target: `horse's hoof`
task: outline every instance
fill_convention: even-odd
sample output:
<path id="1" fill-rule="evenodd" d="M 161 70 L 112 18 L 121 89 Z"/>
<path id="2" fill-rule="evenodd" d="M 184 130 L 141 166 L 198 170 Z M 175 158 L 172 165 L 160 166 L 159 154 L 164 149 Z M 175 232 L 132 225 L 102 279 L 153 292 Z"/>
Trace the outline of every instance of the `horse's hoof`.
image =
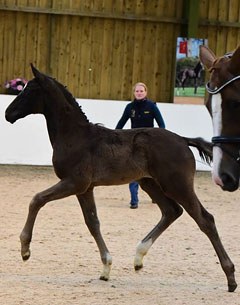
<path id="1" fill-rule="evenodd" d="M 24 262 L 25 261 L 29 259 L 30 257 L 30 250 L 28 250 L 28 251 L 22 254 L 22 258 Z"/>
<path id="2" fill-rule="evenodd" d="M 110 279 L 105 276 L 101 275 L 99 279 L 104 281 L 108 281 Z"/>
<path id="3" fill-rule="evenodd" d="M 135 265 L 134 267 L 135 271 L 137 271 L 143 268 L 143 264 L 139 265 Z"/>
<path id="4" fill-rule="evenodd" d="M 235 291 L 237 287 L 237 283 L 232 284 L 230 285 L 229 283 L 228 288 L 228 292 L 234 292 Z"/>

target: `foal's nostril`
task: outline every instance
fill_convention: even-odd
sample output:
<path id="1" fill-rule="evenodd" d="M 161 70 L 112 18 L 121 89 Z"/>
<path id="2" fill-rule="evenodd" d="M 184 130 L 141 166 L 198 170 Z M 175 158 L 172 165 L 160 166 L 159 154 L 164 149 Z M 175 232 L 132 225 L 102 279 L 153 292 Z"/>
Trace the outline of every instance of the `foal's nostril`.
<path id="1" fill-rule="evenodd" d="M 11 117 L 11 115 L 8 115 L 10 114 L 6 112 L 5 114 L 5 118 L 8 122 L 13 123 L 15 122 L 14 118 Z"/>
<path id="2" fill-rule="evenodd" d="M 238 180 L 233 177 L 227 173 L 223 173 L 221 176 L 221 179 L 223 183 L 222 189 L 227 191 L 231 192 L 235 191 L 238 187 Z"/>

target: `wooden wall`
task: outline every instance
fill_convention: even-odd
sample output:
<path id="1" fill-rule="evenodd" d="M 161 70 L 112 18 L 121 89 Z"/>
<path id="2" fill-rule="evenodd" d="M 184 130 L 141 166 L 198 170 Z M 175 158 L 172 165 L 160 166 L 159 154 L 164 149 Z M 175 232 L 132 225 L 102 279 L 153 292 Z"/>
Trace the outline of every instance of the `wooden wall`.
<path id="1" fill-rule="evenodd" d="M 0 0 L 0 93 L 4 93 L 4 82 L 9 79 L 20 77 L 32 78 L 29 63 L 33 63 L 42 71 L 55 77 L 61 82 L 67 85 L 69 89 L 76 97 L 86 98 L 126 100 L 131 99 L 132 85 L 138 81 L 146 82 L 149 88 L 149 97 L 156 101 L 172 102 L 173 97 L 176 45 L 176 38 L 181 35 L 181 27 L 187 21 L 183 19 L 184 0 L 128 0 L 122 1 L 112 0 L 86 0 L 80 1 L 68 0 Z M 239 22 L 240 10 L 238 0 L 199 0 L 199 11 L 200 15 L 198 33 L 198 37 L 209 39 L 209 46 L 219 54 L 234 49 L 238 43 L 240 32 Z"/>
<path id="2" fill-rule="evenodd" d="M 208 44 L 211 49 L 218 55 L 222 55 L 227 52 L 234 50 L 239 44 L 240 34 L 240 0 L 200 0 L 200 24 L 198 33 L 208 39 Z"/>

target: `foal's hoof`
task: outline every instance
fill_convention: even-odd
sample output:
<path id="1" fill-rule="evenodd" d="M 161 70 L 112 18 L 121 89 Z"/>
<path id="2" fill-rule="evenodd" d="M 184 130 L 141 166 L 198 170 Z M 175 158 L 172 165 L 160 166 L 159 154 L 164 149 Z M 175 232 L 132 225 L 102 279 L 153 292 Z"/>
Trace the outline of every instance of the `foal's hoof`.
<path id="1" fill-rule="evenodd" d="M 108 281 L 110 279 L 108 277 L 101 275 L 99 279 L 104 281 Z"/>
<path id="2" fill-rule="evenodd" d="M 23 261 L 25 261 L 29 259 L 31 254 L 30 251 L 31 250 L 26 251 L 28 252 L 22 253 L 22 257 Z"/>
<path id="3" fill-rule="evenodd" d="M 137 271 L 143 268 L 143 264 L 139 265 L 135 265 L 134 267 L 135 271 Z"/>
<path id="4" fill-rule="evenodd" d="M 228 285 L 228 292 L 234 292 L 235 291 L 237 287 L 237 283 L 233 283 L 235 284 Z"/>

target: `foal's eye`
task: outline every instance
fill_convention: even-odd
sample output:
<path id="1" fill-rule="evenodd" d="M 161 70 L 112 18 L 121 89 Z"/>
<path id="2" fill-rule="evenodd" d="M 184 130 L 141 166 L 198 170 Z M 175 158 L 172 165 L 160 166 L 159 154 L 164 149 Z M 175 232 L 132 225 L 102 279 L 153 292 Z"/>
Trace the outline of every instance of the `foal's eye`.
<path id="1" fill-rule="evenodd" d="M 236 110 L 240 108 L 240 101 L 230 101 L 229 104 L 231 108 L 231 109 L 235 109 Z"/>

